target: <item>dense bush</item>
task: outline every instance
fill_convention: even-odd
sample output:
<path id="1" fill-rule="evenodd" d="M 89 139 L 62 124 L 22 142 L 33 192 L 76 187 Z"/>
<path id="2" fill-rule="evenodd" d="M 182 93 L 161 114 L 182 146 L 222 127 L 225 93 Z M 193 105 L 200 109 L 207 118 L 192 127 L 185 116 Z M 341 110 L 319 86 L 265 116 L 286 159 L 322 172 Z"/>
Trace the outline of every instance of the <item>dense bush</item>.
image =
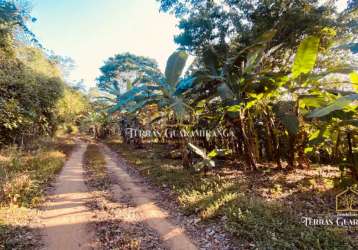
<path id="1" fill-rule="evenodd" d="M 0 51 L 0 117 L 0 143 L 4 144 L 13 142 L 22 143 L 24 139 L 30 139 L 39 135 L 52 134 L 56 126 L 55 107 L 57 101 L 62 95 L 64 83 L 58 76 L 51 76 L 39 73 L 33 70 L 23 62 L 17 58 L 7 56 L 6 53 Z"/>
<path id="2" fill-rule="evenodd" d="M 64 66 L 60 56 L 48 55 L 25 24 L 32 19 L 27 10 L 20 2 L 4 0 L 0 0 L 0 48 L 0 146 L 13 143 L 22 145 L 41 136 L 48 135 L 53 135 L 59 125 L 70 126 L 79 125 L 79 119 L 87 112 L 88 101 L 85 95 L 65 83 L 63 77 Z"/>

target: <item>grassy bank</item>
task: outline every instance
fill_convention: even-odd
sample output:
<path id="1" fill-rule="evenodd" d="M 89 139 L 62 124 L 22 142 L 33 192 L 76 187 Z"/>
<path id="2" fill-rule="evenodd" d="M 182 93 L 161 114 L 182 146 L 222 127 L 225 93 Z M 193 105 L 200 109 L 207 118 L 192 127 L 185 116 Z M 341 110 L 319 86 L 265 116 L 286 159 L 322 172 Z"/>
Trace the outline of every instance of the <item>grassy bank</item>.
<path id="1" fill-rule="evenodd" d="M 3 148 L 0 152 L 0 249 L 14 249 L 35 248 L 36 242 L 36 237 L 27 226 L 31 218 L 33 211 L 31 209 L 36 207 L 44 201 L 45 190 L 62 168 L 66 159 L 74 148 L 75 144 L 72 139 L 64 138 L 58 138 L 55 140 L 46 140 L 37 142 L 25 149 L 14 147 Z"/>
<path id="2" fill-rule="evenodd" d="M 303 215 L 329 212 L 332 205 L 332 186 L 334 176 L 327 177 L 318 170 L 309 170 L 292 174 L 277 172 L 269 168 L 263 168 L 255 173 L 236 170 L 232 168 L 222 168 L 212 172 L 204 173 L 194 173 L 182 168 L 180 161 L 168 158 L 168 145 L 147 145 L 142 149 L 136 149 L 130 145 L 121 144 L 119 140 L 109 140 L 108 145 L 122 156 L 143 175 L 149 177 L 152 182 L 161 187 L 169 187 L 177 198 L 178 203 L 185 213 L 198 215 L 203 223 L 223 223 L 226 229 L 237 238 L 239 246 L 245 249 L 357 249 L 357 244 L 347 237 L 347 230 L 330 227 L 307 227 L 300 222 Z M 327 202 L 323 205 L 318 201 Z"/>

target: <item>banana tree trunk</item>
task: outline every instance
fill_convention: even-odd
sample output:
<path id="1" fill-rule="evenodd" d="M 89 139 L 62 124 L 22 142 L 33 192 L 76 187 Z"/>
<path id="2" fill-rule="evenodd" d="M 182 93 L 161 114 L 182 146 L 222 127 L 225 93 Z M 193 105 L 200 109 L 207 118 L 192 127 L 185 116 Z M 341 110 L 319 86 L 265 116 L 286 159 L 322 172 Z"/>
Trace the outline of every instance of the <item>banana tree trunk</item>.
<path id="1" fill-rule="evenodd" d="M 280 148 L 279 141 L 275 132 L 274 127 L 274 122 L 272 117 L 271 117 L 268 112 L 266 118 L 267 116 L 268 132 L 269 136 L 268 140 L 268 144 L 272 145 L 272 154 L 273 152 L 272 159 L 275 161 L 278 168 L 282 168 L 282 166 L 280 158 Z"/>
<path id="2" fill-rule="evenodd" d="M 288 153 L 287 164 L 288 162 L 287 169 L 289 169 L 290 170 L 295 168 L 295 153 L 296 147 L 295 149 L 296 139 L 296 135 L 290 134 L 289 132 L 288 139 Z"/>
<path id="3" fill-rule="evenodd" d="M 188 142 L 184 139 L 181 139 L 180 145 L 180 149 L 182 156 L 182 162 L 183 168 L 188 169 L 190 169 L 192 164 L 192 161 L 190 157 L 190 153 L 187 147 Z"/>
<path id="4" fill-rule="evenodd" d="M 337 135 L 337 136 L 334 149 L 333 151 L 332 160 L 333 163 L 337 163 L 339 158 L 338 153 L 339 155 L 339 146 L 341 139 L 341 135 L 340 130 L 338 130 Z"/>
<path id="5" fill-rule="evenodd" d="M 298 162 L 298 167 L 303 168 L 309 168 L 310 164 L 309 165 L 309 161 L 304 151 L 304 150 L 306 146 L 307 137 L 307 133 L 303 130 L 299 133 L 299 138 L 298 138 L 300 142 L 297 148 Z"/>
<path id="6" fill-rule="evenodd" d="M 349 130 L 348 129 L 346 136 L 348 147 L 348 153 L 347 158 L 350 162 L 350 164 L 348 165 L 352 173 L 352 177 L 356 180 L 358 180 L 358 165 L 357 161 L 354 157 L 353 150 L 352 136 L 352 132 Z"/>
<path id="7" fill-rule="evenodd" d="M 244 155 L 245 161 L 249 168 L 251 168 L 251 170 L 256 170 L 257 168 L 254 150 L 249 138 L 245 129 L 244 122 L 243 112 L 240 112 L 238 122 L 239 120 L 239 129 L 241 133 L 240 133 L 242 136 L 244 147 Z"/>
<path id="8" fill-rule="evenodd" d="M 266 154 L 266 159 L 269 161 L 273 161 L 274 159 L 273 155 L 274 145 L 272 135 L 270 131 L 270 125 L 265 128 L 266 136 L 265 150 Z"/>

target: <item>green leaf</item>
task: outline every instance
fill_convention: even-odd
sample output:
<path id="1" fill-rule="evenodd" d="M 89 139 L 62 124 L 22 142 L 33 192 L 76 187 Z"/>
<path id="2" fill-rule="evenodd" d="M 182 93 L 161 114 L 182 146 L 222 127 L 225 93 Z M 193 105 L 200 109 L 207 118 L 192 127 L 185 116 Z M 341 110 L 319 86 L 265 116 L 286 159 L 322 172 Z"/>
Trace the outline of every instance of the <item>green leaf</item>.
<path id="1" fill-rule="evenodd" d="M 241 109 L 242 105 L 238 104 L 239 105 L 233 105 L 228 107 L 227 110 L 229 112 L 239 112 Z"/>
<path id="2" fill-rule="evenodd" d="M 312 146 L 314 145 L 318 145 L 324 141 L 327 136 L 328 134 L 329 136 L 329 130 L 325 127 L 323 127 L 321 128 L 310 135 L 309 139 L 309 143 L 308 144 Z"/>
<path id="3" fill-rule="evenodd" d="M 233 100 L 235 98 L 234 94 L 231 89 L 230 89 L 226 83 L 222 83 L 217 87 L 217 91 L 220 97 L 223 101 L 226 100 Z"/>
<path id="4" fill-rule="evenodd" d="M 251 48 L 248 53 L 245 67 L 244 71 L 247 73 L 251 72 L 260 62 L 264 54 L 265 46 L 261 45 L 258 45 L 258 46 Z"/>
<path id="5" fill-rule="evenodd" d="M 265 42 L 263 43 L 271 41 L 275 35 L 276 35 L 277 31 L 276 29 L 271 29 L 273 30 L 270 30 L 264 33 L 259 37 L 258 41 L 261 42 Z"/>
<path id="6" fill-rule="evenodd" d="M 280 101 L 273 106 L 273 110 L 276 115 L 280 121 L 285 127 L 290 134 L 297 134 L 299 129 L 299 122 L 298 118 L 294 112 L 295 104 L 294 102 L 290 101 Z"/>
<path id="7" fill-rule="evenodd" d="M 170 107 L 174 112 L 177 118 L 181 120 L 184 119 L 184 118 L 187 113 L 187 106 L 184 102 L 184 100 L 180 97 L 175 96 L 170 98 Z"/>
<path id="8" fill-rule="evenodd" d="M 207 156 L 211 159 L 217 156 L 225 156 L 232 153 L 232 151 L 227 149 L 216 149 L 212 150 L 211 152 L 209 152 Z"/>
<path id="9" fill-rule="evenodd" d="M 299 129 L 299 121 L 297 117 L 297 116 L 290 114 L 285 114 L 287 115 L 279 116 L 279 118 L 282 123 L 287 129 L 289 133 L 293 134 L 297 134 Z"/>
<path id="10" fill-rule="evenodd" d="M 292 74 L 293 78 L 297 78 L 298 76 L 302 74 L 306 74 L 312 71 L 315 65 L 317 57 L 320 38 L 315 36 L 309 36 L 301 42 L 298 48 L 292 68 Z"/>
<path id="11" fill-rule="evenodd" d="M 318 130 L 316 131 L 309 136 L 309 141 L 311 141 L 319 137 L 320 133 L 320 130 Z"/>
<path id="12" fill-rule="evenodd" d="M 198 147 L 192 144 L 193 143 L 188 143 L 189 148 L 195 153 L 204 159 L 207 159 L 208 158 L 206 154 L 206 151 L 205 150 Z"/>
<path id="13" fill-rule="evenodd" d="M 251 100 L 253 101 L 249 101 L 245 106 L 245 109 L 249 109 L 254 106 L 257 102 L 257 100 Z"/>
<path id="14" fill-rule="evenodd" d="M 346 120 L 341 122 L 341 125 L 350 125 L 354 126 L 358 128 L 358 119 L 352 119 L 350 120 Z"/>
<path id="15" fill-rule="evenodd" d="M 316 108 L 322 106 L 322 105 L 324 102 L 324 98 L 320 96 L 316 95 L 303 95 L 299 97 L 299 101 L 300 107 L 312 107 Z"/>
<path id="16" fill-rule="evenodd" d="M 213 158 L 218 155 L 218 153 L 216 149 L 215 149 L 210 152 L 209 153 L 207 156 L 210 158 Z"/>
<path id="17" fill-rule="evenodd" d="M 332 112 L 338 110 L 344 109 L 345 107 L 349 105 L 353 102 L 358 100 L 358 94 L 353 94 L 345 96 L 339 98 L 327 106 L 322 108 L 318 108 L 314 110 L 307 115 L 307 118 L 312 118 L 321 117 L 327 115 Z"/>
<path id="18" fill-rule="evenodd" d="M 203 56 L 203 61 L 207 69 L 208 68 L 210 70 L 212 75 L 218 75 L 219 61 L 218 55 L 212 46 L 210 46 L 204 51 Z"/>
<path id="19" fill-rule="evenodd" d="M 166 65 L 165 74 L 167 82 L 172 86 L 175 86 L 179 79 L 185 66 L 188 56 L 186 52 L 182 51 L 175 51 L 169 58 Z"/>
<path id="20" fill-rule="evenodd" d="M 358 74 L 357 72 L 353 72 L 349 74 L 350 79 L 353 85 L 353 88 L 356 90 L 354 91 L 358 91 Z"/>
<path id="21" fill-rule="evenodd" d="M 313 147 L 307 147 L 304 149 L 304 153 L 308 153 L 313 151 Z"/>
<path id="22" fill-rule="evenodd" d="M 127 87 L 126 85 L 127 90 L 130 90 L 133 86 L 131 82 L 130 81 L 126 81 L 126 83 Z"/>
<path id="23" fill-rule="evenodd" d="M 189 148 L 195 153 L 200 156 L 203 160 L 197 163 L 193 166 L 197 171 L 200 171 L 200 169 L 206 166 L 209 167 L 215 167 L 215 163 L 206 153 L 205 149 L 202 149 L 190 143 L 188 143 Z"/>
<path id="24" fill-rule="evenodd" d="M 349 74 L 352 83 L 357 84 L 358 84 L 358 73 L 356 72 L 352 72 L 351 74 L 350 72 L 350 76 Z"/>
<path id="25" fill-rule="evenodd" d="M 178 82 L 176 86 L 176 90 L 174 94 L 174 95 L 178 95 L 183 93 L 189 89 L 191 89 L 193 86 L 196 79 L 195 77 L 188 77 Z"/>

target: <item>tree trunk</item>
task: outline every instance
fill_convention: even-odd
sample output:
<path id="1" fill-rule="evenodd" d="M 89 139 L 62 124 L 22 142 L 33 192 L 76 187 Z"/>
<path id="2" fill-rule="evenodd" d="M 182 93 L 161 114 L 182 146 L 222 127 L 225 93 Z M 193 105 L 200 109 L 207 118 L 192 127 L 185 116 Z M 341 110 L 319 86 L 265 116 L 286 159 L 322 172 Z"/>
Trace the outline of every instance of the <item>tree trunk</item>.
<path id="1" fill-rule="evenodd" d="M 309 168 L 310 164 L 309 165 L 309 161 L 304 151 L 306 144 L 307 137 L 307 133 L 306 132 L 302 130 L 299 134 L 299 138 L 298 139 L 300 143 L 297 148 L 298 160 L 298 166 L 301 168 Z"/>
<path id="2" fill-rule="evenodd" d="M 333 151 L 332 160 L 333 163 L 337 163 L 338 162 L 339 146 L 341 139 L 341 134 L 339 130 L 338 130 L 335 146 Z"/>
<path id="3" fill-rule="evenodd" d="M 253 147 L 252 146 L 245 130 L 243 116 L 242 112 L 240 112 L 238 122 L 239 120 L 239 128 L 241 132 L 242 137 L 244 146 L 244 153 L 245 161 L 249 168 L 253 169 L 251 170 L 255 170 L 257 169 L 255 156 Z"/>
<path id="4" fill-rule="evenodd" d="M 352 133 L 351 131 L 347 131 L 347 136 L 348 152 L 347 159 L 350 161 L 351 165 L 349 164 L 350 167 L 349 167 L 352 173 L 353 178 L 356 180 L 358 180 L 358 168 L 356 160 L 355 161 L 353 153 L 352 138 Z"/>
<path id="5" fill-rule="evenodd" d="M 287 163 L 288 161 L 287 169 L 289 169 L 290 170 L 295 168 L 295 151 L 296 135 L 290 134 L 288 136 L 288 154 Z"/>
<path id="6" fill-rule="evenodd" d="M 273 149 L 274 145 L 273 140 L 273 136 L 270 131 L 270 125 L 269 125 L 265 128 L 266 134 L 266 146 L 265 144 L 266 151 L 265 149 L 266 155 L 266 159 L 269 161 L 273 161 L 274 157 L 273 156 Z M 269 120 L 268 123 L 270 123 Z"/>
<path id="7" fill-rule="evenodd" d="M 274 131 L 274 123 L 271 117 L 268 114 L 267 118 L 268 122 L 268 129 L 270 137 L 269 143 L 270 142 L 272 142 L 272 145 L 274 150 L 274 154 L 273 156 L 278 168 L 282 168 L 282 166 L 280 158 L 280 149 L 279 142 L 277 139 L 276 133 Z"/>

